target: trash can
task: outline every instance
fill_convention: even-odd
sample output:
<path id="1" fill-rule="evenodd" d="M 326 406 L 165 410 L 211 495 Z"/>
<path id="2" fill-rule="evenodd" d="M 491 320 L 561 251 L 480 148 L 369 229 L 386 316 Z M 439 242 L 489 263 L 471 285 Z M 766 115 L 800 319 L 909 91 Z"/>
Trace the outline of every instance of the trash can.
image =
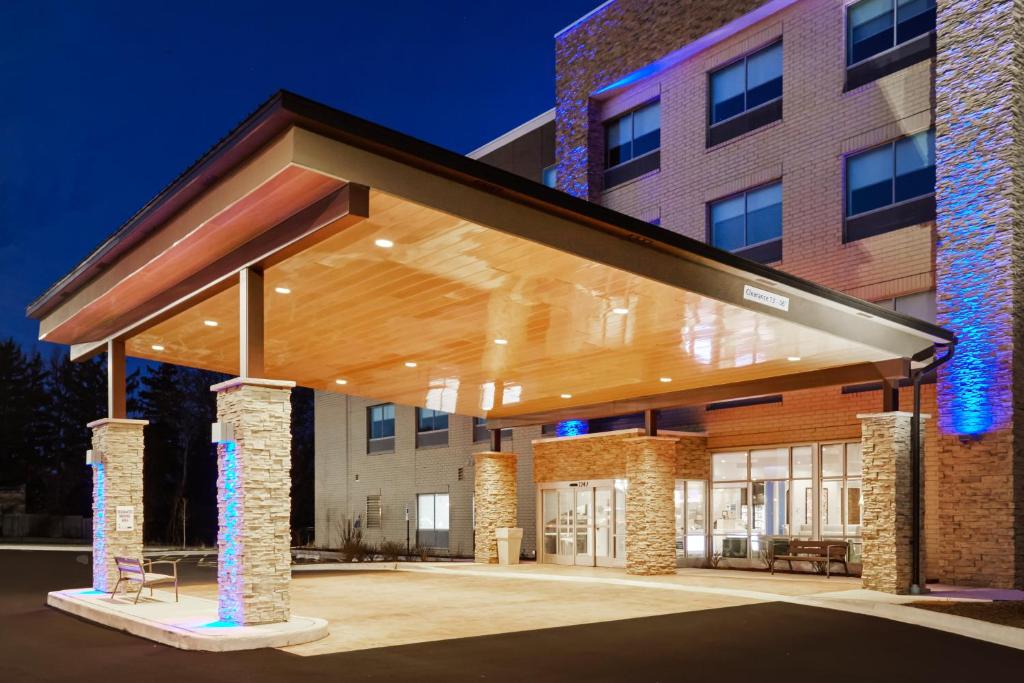
<path id="1" fill-rule="evenodd" d="M 498 550 L 498 563 L 503 565 L 519 564 L 521 544 L 523 532 L 523 528 L 515 528 L 501 527 L 496 529 L 496 535 Z"/>

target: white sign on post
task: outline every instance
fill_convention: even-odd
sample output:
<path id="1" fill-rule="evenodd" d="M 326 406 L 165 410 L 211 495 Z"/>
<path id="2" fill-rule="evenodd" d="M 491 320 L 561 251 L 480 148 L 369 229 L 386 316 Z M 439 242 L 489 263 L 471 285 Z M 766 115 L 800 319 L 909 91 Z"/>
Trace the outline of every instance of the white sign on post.
<path id="1" fill-rule="evenodd" d="M 134 506 L 116 506 L 116 531 L 120 532 L 125 531 L 134 531 Z"/>

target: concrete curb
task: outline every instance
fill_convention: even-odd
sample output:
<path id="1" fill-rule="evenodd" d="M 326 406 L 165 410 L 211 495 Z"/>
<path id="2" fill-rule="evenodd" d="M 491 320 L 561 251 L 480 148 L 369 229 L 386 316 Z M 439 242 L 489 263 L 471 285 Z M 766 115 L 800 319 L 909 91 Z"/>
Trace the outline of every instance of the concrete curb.
<path id="1" fill-rule="evenodd" d="M 106 596 L 90 589 L 72 589 L 48 592 L 47 605 L 95 623 L 182 650 L 220 652 L 267 648 L 277 648 L 306 643 L 328 636 L 327 621 L 322 618 L 294 616 L 286 623 L 251 626 L 220 625 L 216 623 L 217 603 L 207 599 L 183 596 L 180 605 L 184 607 L 185 616 L 176 615 L 179 605 L 173 602 L 173 593 L 156 591 L 162 602 L 158 605 L 144 603 L 130 607 L 123 603 L 103 604 Z M 142 615 L 140 609 L 162 607 L 164 614 L 172 612 L 171 616 L 159 619 L 158 614 Z"/>

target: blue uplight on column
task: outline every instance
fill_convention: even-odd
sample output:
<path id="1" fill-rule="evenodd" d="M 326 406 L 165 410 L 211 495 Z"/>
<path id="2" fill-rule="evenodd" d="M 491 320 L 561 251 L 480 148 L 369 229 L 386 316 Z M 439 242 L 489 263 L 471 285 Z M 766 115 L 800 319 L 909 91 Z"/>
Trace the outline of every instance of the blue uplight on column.
<path id="1" fill-rule="evenodd" d="M 242 501 L 236 443 L 232 440 L 220 443 L 221 473 L 219 534 L 218 581 L 219 623 L 226 625 L 241 623 L 243 618 L 242 581 L 240 564 L 242 552 L 241 524 L 242 520 Z"/>
<path id="2" fill-rule="evenodd" d="M 93 588 L 99 591 L 106 591 L 110 588 L 107 584 L 108 573 L 107 569 L 106 534 L 106 476 L 104 464 L 100 462 L 94 462 L 92 466 L 94 475 L 93 543 Z"/>
<path id="3" fill-rule="evenodd" d="M 589 433 L 589 423 L 585 420 L 565 420 L 556 424 L 556 436 L 560 437 L 571 436 L 577 436 Z"/>

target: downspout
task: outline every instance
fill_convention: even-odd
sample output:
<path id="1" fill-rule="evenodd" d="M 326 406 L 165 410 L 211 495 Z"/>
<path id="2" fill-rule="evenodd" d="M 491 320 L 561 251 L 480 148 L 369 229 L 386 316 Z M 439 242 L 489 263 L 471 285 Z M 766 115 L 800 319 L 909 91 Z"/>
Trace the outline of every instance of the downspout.
<path id="1" fill-rule="evenodd" d="M 934 358 L 931 363 L 913 373 L 913 411 L 911 419 L 911 443 L 910 447 L 912 483 L 912 582 L 909 594 L 919 595 L 927 592 L 921 572 L 921 500 L 922 486 L 921 461 L 921 381 L 951 359 L 955 353 L 956 341 L 945 344 L 935 344 L 939 348 L 945 348 L 947 352 L 941 357 Z M 935 347 L 915 357 L 914 360 L 921 360 L 935 354 Z"/>

